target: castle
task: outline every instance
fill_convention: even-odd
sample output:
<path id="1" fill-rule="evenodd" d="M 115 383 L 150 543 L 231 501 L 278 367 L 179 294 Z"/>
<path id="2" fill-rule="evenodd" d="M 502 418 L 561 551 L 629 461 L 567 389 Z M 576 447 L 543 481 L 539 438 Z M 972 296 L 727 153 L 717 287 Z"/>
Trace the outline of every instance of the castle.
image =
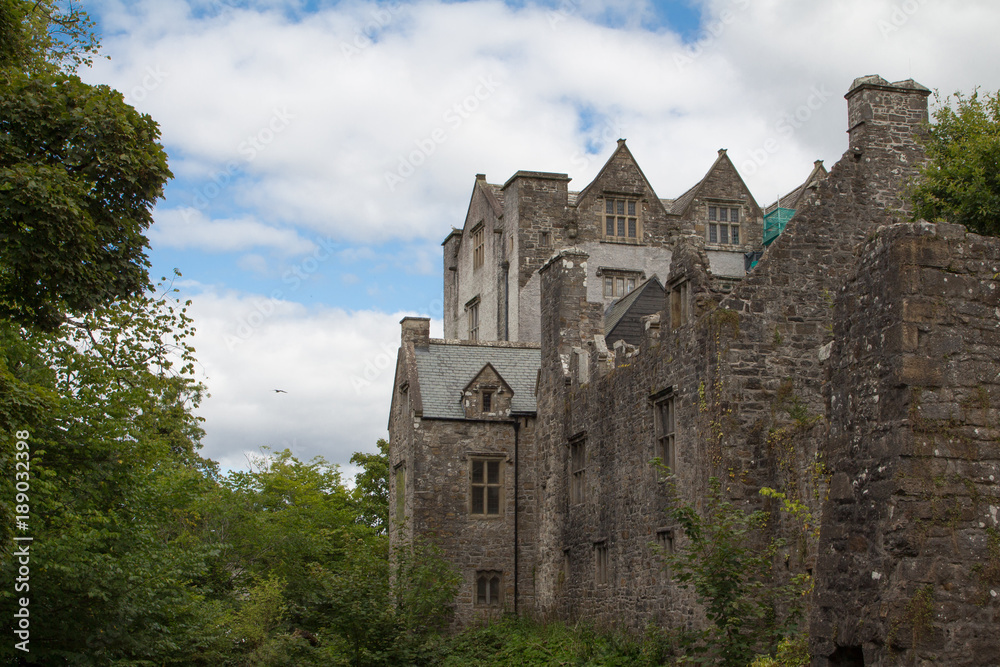
<path id="1" fill-rule="evenodd" d="M 452 231 L 444 241 L 445 340 L 430 339 L 427 318 L 404 318 L 389 421 L 391 541 L 429 536 L 464 577 L 454 608 L 459 627 L 504 611 L 588 620 L 639 629 L 649 623 L 682 628 L 705 622 L 697 601 L 666 572 L 657 551 L 682 548 L 686 536 L 668 518 L 672 492 L 698 505 L 715 477 L 733 502 L 772 511 L 771 530 L 790 539 L 775 565 L 814 577 L 808 619 L 813 665 L 994 664 L 1000 657 L 1000 276 L 1000 240 L 980 237 L 954 225 L 908 222 L 906 187 L 924 160 L 919 138 L 928 119 L 927 89 L 910 80 L 893 83 L 869 75 L 855 80 L 848 92 L 848 149 L 828 174 L 818 162 L 802 185 L 762 210 L 723 150 L 699 183 L 674 200 L 659 199 L 623 140 L 592 183 L 573 193 L 564 174 L 519 171 L 500 187 L 477 175 L 463 229 Z M 799 525 L 758 493 L 763 486 L 778 489 L 807 507 L 820 522 L 819 539 L 806 540 Z M 670 467 L 669 485 L 655 459 Z"/>

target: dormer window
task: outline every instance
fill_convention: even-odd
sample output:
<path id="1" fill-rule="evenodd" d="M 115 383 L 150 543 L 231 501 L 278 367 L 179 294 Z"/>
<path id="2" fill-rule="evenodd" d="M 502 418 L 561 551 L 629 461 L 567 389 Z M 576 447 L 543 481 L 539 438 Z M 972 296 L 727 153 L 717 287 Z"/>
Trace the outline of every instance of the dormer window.
<path id="1" fill-rule="evenodd" d="M 484 413 L 488 413 L 492 412 L 493 406 L 494 390 L 483 390 L 481 399 L 482 411 Z"/>

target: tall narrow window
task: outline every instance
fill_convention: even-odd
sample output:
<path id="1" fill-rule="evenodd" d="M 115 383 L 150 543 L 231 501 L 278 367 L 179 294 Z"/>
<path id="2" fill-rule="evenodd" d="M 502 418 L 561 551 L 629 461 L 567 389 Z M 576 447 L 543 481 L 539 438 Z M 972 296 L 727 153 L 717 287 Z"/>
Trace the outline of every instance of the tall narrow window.
<path id="1" fill-rule="evenodd" d="M 470 514 L 481 516 L 500 516 L 502 480 L 502 460 L 494 458 L 472 458 L 471 463 L 471 476 L 470 491 L 471 499 Z"/>
<path id="2" fill-rule="evenodd" d="M 482 412 L 487 413 L 492 412 L 492 408 L 493 398 L 494 392 L 490 390 L 482 390 Z"/>
<path id="3" fill-rule="evenodd" d="M 595 583 L 599 585 L 603 585 L 607 584 L 609 580 L 608 567 L 608 547 L 606 542 L 599 542 L 594 545 L 595 561 Z"/>
<path id="4" fill-rule="evenodd" d="M 405 517 L 405 498 L 406 476 L 405 464 L 400 464 L 395 469 L 395 519 L 399 522 L 403 521 Z"/>
<path id="5" fill-rule="evenodd" d="M 656 454 L 671 473 L 675 472 L 676 466 L 675 435 L 675 414 L 674 409 L 675 405 L 673 396 L 669 396 L 655 403 L 656 417 L 657 447 Z"/>
<path id="6" fill-rule="evenodd" d="M 574 504 L 581 503 L 585 500 L 586 472 L 586 442 L 584 438 L 580 438 L 570 443 L 570 469 L 571 473 L 570 484 L 570 502 Z"/>
<path id="7" fill-rule="evenodd" d="M 478 300 L 467 306 L 468 326 L 469 332 L 468 337 L 470 341 L 478 341 L 479 337 L 479 303 Z"/>
<path id="8" fill-rule="evenodd" d="M 472 236 L 473 242 L 473 269 L 478 269 L 484 264 L 485 256 L 485 252 L 484 241 L 485 237 L 483 225 L 479 225 L 473 232 Z"/>
<path id="9" fill-rule="evenodd" d="M 476 576 L 476 606 L 499 607 L 502 603 L 502 573 L 498 571 L 477 571 Z"/>
<path id="10" fill-rule="evenodd" d="M 690 282 L 687 280 L 681 280 L 670 287 L 670 306 L 671 328 L 676 328 L 683 325 L 689 320 L 690 312 Z"/>

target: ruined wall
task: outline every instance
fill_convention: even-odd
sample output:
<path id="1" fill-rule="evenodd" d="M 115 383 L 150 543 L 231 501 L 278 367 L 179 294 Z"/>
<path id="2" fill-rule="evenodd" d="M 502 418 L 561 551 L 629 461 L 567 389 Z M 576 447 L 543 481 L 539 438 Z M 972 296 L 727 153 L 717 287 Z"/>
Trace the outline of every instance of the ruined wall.
<path id="1" fill-rule="evenodd" d="M 833 476 L 828 503 L 824 507 L 812 632 L 815 655 L 863 654 L 865 665 L 918 664 L 978 665 L 992 662 L 1000 653 L 1000 638 L 995 631 L 1000 613 L 1000 536 L 997 513 L 1000 502 L 1000 346 L 1000 240 L 975 236 L 959 226 L 922 224 L 885 226 L 863 247 L 857 271 L 837 296 L 831 375 L 830 439 L 827 454 Z"/>

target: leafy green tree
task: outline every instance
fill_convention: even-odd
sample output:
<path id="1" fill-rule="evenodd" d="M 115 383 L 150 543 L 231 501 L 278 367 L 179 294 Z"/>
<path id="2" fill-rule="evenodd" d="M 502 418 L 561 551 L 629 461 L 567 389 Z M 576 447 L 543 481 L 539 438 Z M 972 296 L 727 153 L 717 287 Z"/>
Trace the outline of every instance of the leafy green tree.
<path id="1" fill-rule="evenodd" d="M 85 85 L 71 70 L 97 47 L 87 17 L 70 2 L 64 11 L 53 1 L 1 0 L 0 5 L 0 30 L 7 39 L 0 51 L 0 191 L 0 317 L 52 331 L 70 314 L 80 315 L 113 301 L 141 294 L 149 286 L 146 231 L 151 221 L 151 210 L 170 175 L 156 122 L 126 104 L 121 94 L 106 86 Z"/>
<path id="2" fill-rule="evenodd" d="M 996 236 L 1000 234 L 1000 132 L 1000 93 L 980 95 L 977 90 L 967 97 L 958 92 L 933 112 L 935 123 L 930 127 L 925 146 L 929 160 L 913 192 L 914 216 L 934 221 L 939 220 L 962 224 L 977 233 Z"/>
<path id="3" fill-rule="evenodd" d="M 388 476 L 389 472 L 388 441 L 380 438 L 377 443 L 380 453 L 374 454 L 358 452 L 353 455 L 350 462 L 361 467 L 362 471 L 355 476 L 354 498 L 357 507 L 358 521 L 372 528 L 380 535 L 387 534 L 388 522 L 389 489 Z"/>

